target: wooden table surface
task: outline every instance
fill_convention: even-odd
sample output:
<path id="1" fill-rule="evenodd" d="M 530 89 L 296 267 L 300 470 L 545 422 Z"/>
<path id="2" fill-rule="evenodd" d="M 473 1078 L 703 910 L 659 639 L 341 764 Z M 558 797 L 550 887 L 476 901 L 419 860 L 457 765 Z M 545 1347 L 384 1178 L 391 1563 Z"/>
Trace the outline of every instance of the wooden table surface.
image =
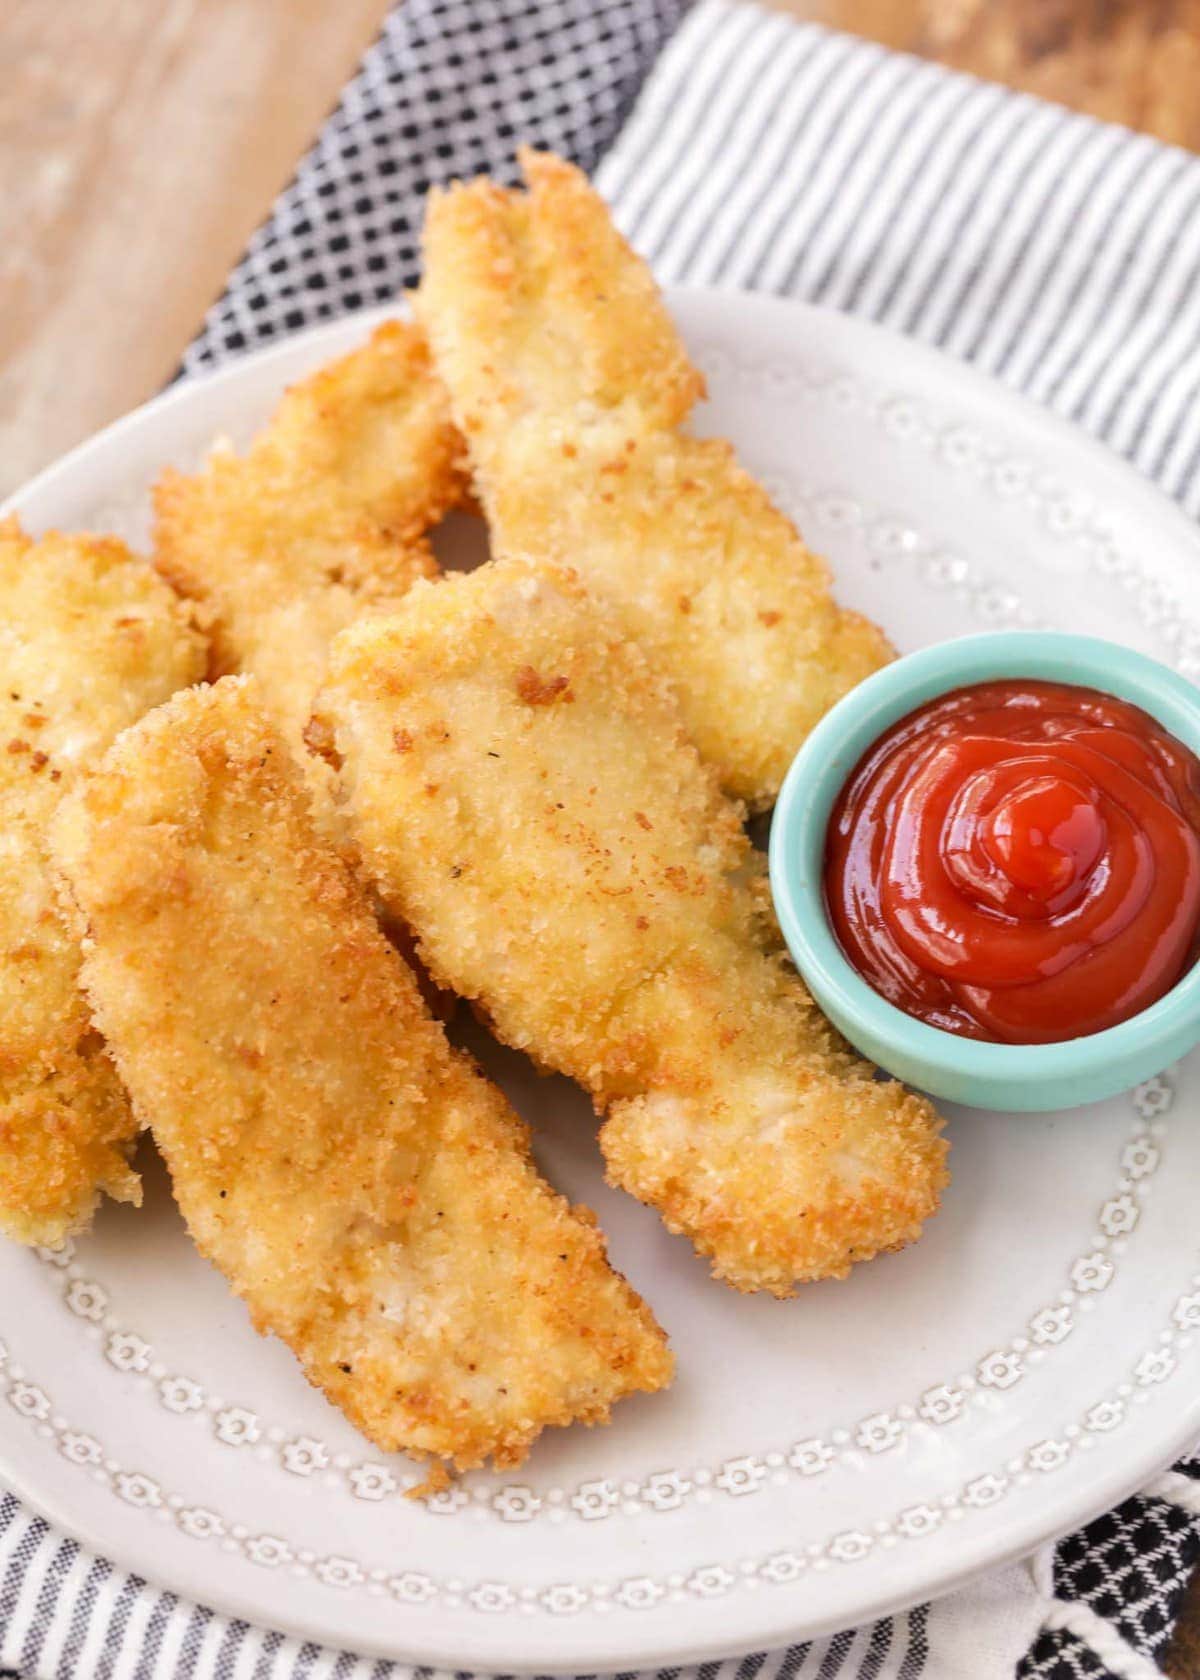
<path id="1" fill-rule="evenodd" d="M 386 0 L 2 0 L 0 24 L 0 495 L 112 418 L 151 395 L 170 376 L 187 341 L 388 9 Z M 781 8 L 1048 97 L 1200 151 L 1200 0 L 773 0 Z M 1167 1664 L 1178 1680 L 1200 1680 L 1200 1596 L 1199 1590 Z"/>
<path id="2" fill-rule="evenodd" d="M 170 376 L 187 341 L 383 17 L 389 0 L 25 0 L 2 0 L 0 18 L 0 496 L 111 418 L 147 398 Z M 775 0 L 787 9 L 1039 93 L 1200 149 L 1200 0 Z"/>

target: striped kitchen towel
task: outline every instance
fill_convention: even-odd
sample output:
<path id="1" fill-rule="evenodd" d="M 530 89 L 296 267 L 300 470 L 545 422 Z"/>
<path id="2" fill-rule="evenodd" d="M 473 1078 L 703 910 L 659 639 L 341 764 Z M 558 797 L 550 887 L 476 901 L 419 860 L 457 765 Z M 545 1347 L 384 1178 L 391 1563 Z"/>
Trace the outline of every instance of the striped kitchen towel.
<path id="1" fill-rule="evenodd" d="M 813 26 L 721 0 L 613 0 L 409 0 L 397 8 L 184 357 L 189 374 L 272 338 L 393 295 L 416 280 L 420 204 L 429 183 L 483 170 L 508 178 L 517 142 L 545 144 L 594 169 L 624 228 L 666 282 L 761 288 L 865 315 L 944 348 L 1058 410 L 1124 454 L 1194 515 L 1200 515 L 1200 159 L 1138 136 Z M 1200 1557 L 1200 1458 L 1192 1458 L 1055 1548 L 944 1600 L 833 1638 L 685 1672 L 693 1680 L 1025 1680 L 1101 1680 L 1157 1674 L 1184 1584 Z M 84 1552 L 6 1494 L 0 1496 L 0 1663 L 25 1680 L 247 1680 L 408 1680 L 413 1670 L 313 1647 L 167 1595 Z"/>

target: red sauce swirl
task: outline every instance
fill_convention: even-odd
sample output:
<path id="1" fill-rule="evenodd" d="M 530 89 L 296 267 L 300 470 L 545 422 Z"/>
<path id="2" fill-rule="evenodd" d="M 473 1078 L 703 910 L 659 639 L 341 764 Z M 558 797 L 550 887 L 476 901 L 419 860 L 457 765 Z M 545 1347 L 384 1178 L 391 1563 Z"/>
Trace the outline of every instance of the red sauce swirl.
<path id="1" fill-rule="evenodd" d="M 879 993 L 912 1016 L 951 1032 L 992 1041 L 1029 1044 L 1066 1040 L 1101 1031 L 1137 1014 L 1166 993 L 1195 959 L 1200 915 L 1200 760 L 1138 707 L 1087 688 L 1022 680 L 983 683 L 938 698 L 895 724 L 864 755 L 838 798 L 827 833 L 825 889 L 833 928 L 850 962 Z"/>

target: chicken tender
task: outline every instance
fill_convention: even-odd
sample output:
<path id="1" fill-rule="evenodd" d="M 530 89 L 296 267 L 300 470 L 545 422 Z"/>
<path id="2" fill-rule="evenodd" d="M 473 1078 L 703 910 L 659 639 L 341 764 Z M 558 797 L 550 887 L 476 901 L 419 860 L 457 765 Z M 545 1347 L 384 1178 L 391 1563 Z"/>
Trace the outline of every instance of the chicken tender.
<path id="1" fill-rule="evenodd" d="M 0 523 L 0 889 L 0 1229 L 20 1241 L 55 1246 L 89 1221 L 102 1191 L 125 1202 L 140 1200 L 140 1184 L 128 1161 L 136 1127 L 128 1102 L 78 989 L 79 949 L 60 921 L 46 848 L 46 826 L 62 795 L 126 725 L 203 673 L 203 640 L 167 587 L 117 540 L 52 534 L 34 542 L 10 519 Z"/>
<path id="2" fill-rule="evenodd" d="M 600 1137 L 611 1181 L 659 1209 L 671 1231 L 686 1233 L 729 1284 L 787 1296 L 798 1281 L 845 1276 L 852 1263 L 915 1240 L 947 1181 L 939 1119 L 926 1101 L 875 1075 L 831 1030 L 784 959 L 769 906 L 763 859 L 749 846 L 735 806 L 690 743 L 673 692 L 611 610 L 589 599 L 576 577 L 511 562 L 414 588 L 393 617 L 360 621 L 337 639 L 309 738 L 339 767 L 338 786 L 368 874 L 390 910 L 406 918 L 434 978 L 477 1004 L 503 1040 L 582 1083 L 607 1119 Z"/>
<path id="3" fill-rule="evenodd" d="M 431 194 L 424 239 L 426 272 L 416 304 L 469 449 L 497 556 L 546 560 L 575 567 L 589 588 L 608 595 L 677 689 L 687 730 L 728 791 L 760 809 L 772 803 L 793 754 L 821 715 L 854 684 L 888 660 L 893 651 L 878 628 L 831 598 L 829 573 L 757 482 L 739 465 L 729 443 L 686 436 L 678 430 L 702 388 L 648 270 L 616 231 L 605 205 L 578 170 L 553 156 L 524 151 L 528 193 L 505 190 L 484 179 Z"/>
<path id="4" fill-rule="evenodd" d="M 53 839 L 86 939 L 83 981 L 139 1116 L 154 1131 L 192 1237 L 247 1302 L 256 1326 L 288 1343 L 311 1380 L 381 1449 L 431 1454 L 462 1467 L 517 1464 L 544 1426 L 605 1421 L 614 1400 L 667 1384 L 673 1363 L 652 1314 L 609 1264 L 591 1213 L 572 1208 L 537 1175 L 525 1126 L 466 1056 L 452 1050 L 422 1002 L 412 975 L 378 930 L 362 889 L 314 827 L 298 765 L 257 702 L 253 680 L 234 678 L 178 698 L 123 735 L 85 788 L 60 811 Z"/>
<path id="5" fill-rule="evenodd" d="M 204 604 L 214 643 L 213 675 L 250 671 L 260 678 L 262 697 L 297 748 L 333 635 L 360 613 L 397 600 L 416 577 L 435 572 L 427 531 L 461 498 L 465 485 L 461 444 L 419 328 L 397 320 L 378 328 L 366 344 L 296 385 L 286 394 L 268 426 L 243 458 L 219 448 L 195 477 L 168 470 L 156 486 L 155 565 L 179 592 Z"/>

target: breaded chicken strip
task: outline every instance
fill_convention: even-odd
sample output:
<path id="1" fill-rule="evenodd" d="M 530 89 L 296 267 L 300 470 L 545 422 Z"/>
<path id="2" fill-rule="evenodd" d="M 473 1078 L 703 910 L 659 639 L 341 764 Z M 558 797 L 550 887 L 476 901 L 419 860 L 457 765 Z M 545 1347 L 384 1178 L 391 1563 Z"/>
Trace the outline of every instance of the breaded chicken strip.
<path id="1" fill-rule="evenodd" d="M 577 579 L 512 562 L 414 588 L 393 618 L 362 620 L 337 639 L 309 738 L 340 767 L 339 784 L 367 873 L 390 908 L 407 918 L 434 978 L 480 1005 L 502 1039 L 582 1083 L 608 1118 L 600 1137 L 612 1181 L 660 1209 L 671 1231 L 685 1232 L 731 1285 L 787 1295 L 798 1281 L 845 1275 L 851 1264 L 915 1239 L 947 1180 L 939 1119 L 925 1100 L 883 1082 L 833 1034 L 780 954 L 760 856 L 749 847 L 739 816 L 687 739 L 674 695 L 613 612 L 588 599 Z"/>
<path id="2" fill-rule="evenodd" d="M 427 1013 L 411 974 L 378 931 L 362 890 L 314 828 L 298 766 L 244 678 L 180 696 L 124 735 L 55 824 L 55 848 L 86 933 L 84 983 L 140 1118 L 153 1129 L 193 1238 L 247 1302 L 256 1326 L 285 1340 L 315 1384 L 379 1447 L 432 1454 L 461 1466 L 517 1464 L 544 1426 L 605 1421 L 615 1399 L 666 1384 L 673 1364 L 652 1314 L 606 1261 L 604 1244 L 587 1209 L 573 1209 L 537 1175 L 523 1123 Z"/>
<path id="3" fill-rule="evenodd" d="M 297 747 L 333 635 L 359 614 L 399 599 L 415 578 L 435 572 L 428 531 L 462 495 L 465 485 L 461 440 L 450 422 L 447 398 L 433 374 L 423 336 L 413 324 L 394 320 L 378 328 L 365 345 L 290 388 L 268 425 L 243 458 L 226 448 L 216 451 L 193 478 L 168 469 L 156 487 L 155 565 L 180 592 L 204 604 L 214 642 L 213 676 L 240 671 L 256 673 L 271 711 Z"/>
<path id="4" fill-rule="evenodd" d="M 204 642 L 168 588 L 117 540 L 54 533 L 34 542 L 11 520 L 0 522 L 0 964 L 0 1230 L 21 1241 L 55 1246 L 90 1219 L 102 1191 L 124 1201 L 140 1201 L 140 1183 L 127 1161 L 136 1128 L 129 1105 L 78 989 L 78 949 L 59 919 L 46 848 L 45 828 L 63 793 L 129 723 L 204 671 Z"/>
<path id="5" fill-rule="evenodd" d="M 505 190 L 484 179 L 431 194 L 425 232 L 425 277 L 416 303 L 469 448 L 497 555 L 565 563 L 622 607 L 635 634 L 677 687 L 688 732 L 730 792 L 757 808 L 771 804 L 797 746 L 833 702 L 892 655 L 883 633 L 859 615 L 839 608 L 830 595 L 828 571 L 723 441 L 700 441 L 677 430 L 702 388 L 647 268 L 615 230 L 605 205 L 578 170 L 553 156 L 522 152 L 529 193 Z"/>

